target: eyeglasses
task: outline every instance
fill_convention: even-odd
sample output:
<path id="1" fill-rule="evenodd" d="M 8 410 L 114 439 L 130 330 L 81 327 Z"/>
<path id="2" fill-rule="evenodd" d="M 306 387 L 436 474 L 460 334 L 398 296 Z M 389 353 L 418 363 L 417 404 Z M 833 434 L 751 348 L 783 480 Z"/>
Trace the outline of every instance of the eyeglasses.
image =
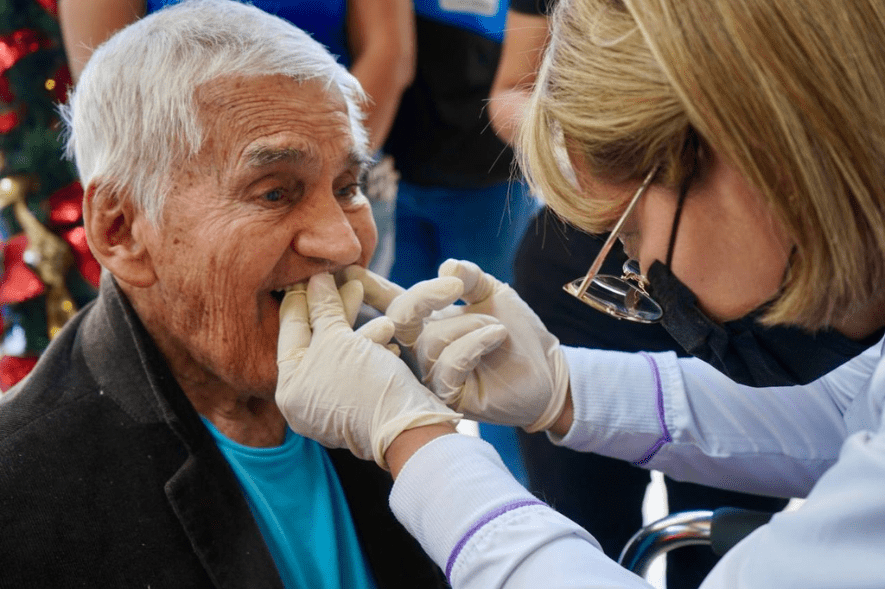
<path id="1" fill-rule="evenodd" d="M 627 219 L 657 173 L 656 166 L 646 177 L 628 204 L 626 209 L 606 240 L 585 277 L 579 278 L 564 285 L 564 290 L 584 303 L 594 308 L 617 318 L 642 323 L 654 323 L 659 321 L 663 314 L 661 308 L 646 291 L 647 279 L 641 274 L 638 262 L 629 259 L 624 265 L 622 277 L 597 274 Z"/>

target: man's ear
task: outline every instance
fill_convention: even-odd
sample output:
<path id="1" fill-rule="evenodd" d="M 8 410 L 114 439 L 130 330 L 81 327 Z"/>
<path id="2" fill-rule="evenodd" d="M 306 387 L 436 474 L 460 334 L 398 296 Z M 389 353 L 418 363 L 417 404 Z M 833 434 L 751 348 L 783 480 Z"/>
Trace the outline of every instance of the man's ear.
<path id="1" fill-rule="evenodd" d="M 110 271 L 117 279 L 136 287 L 148 287 L 156 282 L 156 276 L 146 240 L 153 236 L 154 230 L 149 220 L 132 204 L 131 199 L 125 197 L 116 190 L 105 184 L 91 183 L 85 190 L 83 206 L 84 225 L 89 246 L 99 263 Z"/>

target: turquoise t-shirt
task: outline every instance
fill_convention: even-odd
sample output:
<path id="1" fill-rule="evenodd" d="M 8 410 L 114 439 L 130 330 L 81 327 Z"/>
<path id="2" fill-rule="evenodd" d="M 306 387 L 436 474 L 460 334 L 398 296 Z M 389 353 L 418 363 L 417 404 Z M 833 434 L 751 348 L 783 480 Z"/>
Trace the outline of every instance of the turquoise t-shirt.
<path id="1" fill-rule="evenodd" d="M 219 448 L 235 472 L 284 584 L 288 589 L 375 589 L 375 584 L 370 569 L 361 549 L 345 497 L 336 473 L 326 452 L 318 443 L 298 435 L 288 429 L 282 446 L 267 448 L 255 448 L 242 445 L 227 438 L 204 418 L 204 422 L 215 439 Z"/>

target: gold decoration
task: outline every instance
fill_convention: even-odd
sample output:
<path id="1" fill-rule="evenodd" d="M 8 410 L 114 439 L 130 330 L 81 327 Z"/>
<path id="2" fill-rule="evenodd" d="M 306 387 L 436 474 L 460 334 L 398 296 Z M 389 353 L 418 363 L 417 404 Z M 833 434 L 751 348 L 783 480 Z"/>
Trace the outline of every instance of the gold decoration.
<path id="1" fill-rule="evenodd" d="M 68 271 L 75 261 L 70 246 L 40 223 L 27 207 L 25 197 L 31 184 L 26 176 L 10 176 L 0 179 L 0 208 L 12 207 L 16 219 L 23 229 L 28 238 L 28 248 L 25 252 L 25 262 L 32 267 L 46 287 L 47 329 L 49 338 L 53 339 L 64 325 L 78 310 L 65 284 L 64 279 Z"/>

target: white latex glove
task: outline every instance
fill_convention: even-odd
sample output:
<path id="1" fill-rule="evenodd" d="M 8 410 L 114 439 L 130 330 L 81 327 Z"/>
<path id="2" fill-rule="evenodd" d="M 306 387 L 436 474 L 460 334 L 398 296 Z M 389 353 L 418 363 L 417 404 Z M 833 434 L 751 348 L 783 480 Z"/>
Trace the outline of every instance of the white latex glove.
<path id="1" fill-rule="evenodd" d="M 343 283 L 338 290 L 343 303 L 345 317 L 348 324 L 353 327 L 358 317 L 364 297 L 364 290 L 361 282 L 350 280 Z"/>
<path id="2" fill-rule="evenodd" d="M 439 269 L 440 278 L 417 284 L 407 291 L 366 271 L 352 271 L 350 275 L 363 281 L 366 302 L 385 312 L 396 326 L 396 335 L 402 344 L 411 347 L 417 356 L 425 384 L 450 406 L 470 418 L 491 423 L 522 426 L 529 432 L 541 431 L 550 427 L 561 414 L 565 404 L 569 385 L 568 369 L 557 339 L 547 331 L 538 317 L 509 286 L 499 281 L 471 262 L 448 260 Z M 443 285 L 455 277 L 463 283 L 465 306 L 448 306 Z"/>
<path id="3" fill-rule="evenodd" d="M 401 345 L 411 349 L 422 331 L 426 322 L 433 312 L 448 307 L 459 299 L 464 289 L 463 282 L 458 278 L 450 276 L 437 278 L 417 283 L 407 290 L 383 277 L 359 266 L 347 266 L 342 273 L 343 279 L 351 282 L 358 281 L 364 286 L 364 303 L 386 314 L 394 322 L 396 338 Z M 480 321 L 485 325 L 498 323 L 493 317 L 483 317 Z M 504 337 L 506 330 L 500 328 L 500 338 Z"/>
<path id="4" fill-rule="evenodd" d="M 405 364 L 386 347 L 394 332 L 392 321 L 383 317 L 370 321 L 356 332 L 350 326 L 342 298 L 331 275 L 321 274 L 312 277 L 306 287 L 300 285 L 287 293 L 281 305 L 280 314 L 281 324 L 278 345 L 278 378 L 276 401 L 292 430 L 329 447 L 345 447 L 362 459 L 373 459 L 383 468 L 387 468 L 384 455 L 391 442 L 403 431 L 420 426 L 441 423 L 456 423 L 461 416 L 449 409 L 417 380 Z M 350 287 L 341 286 L 346 298 L 353 298 Z"/>

